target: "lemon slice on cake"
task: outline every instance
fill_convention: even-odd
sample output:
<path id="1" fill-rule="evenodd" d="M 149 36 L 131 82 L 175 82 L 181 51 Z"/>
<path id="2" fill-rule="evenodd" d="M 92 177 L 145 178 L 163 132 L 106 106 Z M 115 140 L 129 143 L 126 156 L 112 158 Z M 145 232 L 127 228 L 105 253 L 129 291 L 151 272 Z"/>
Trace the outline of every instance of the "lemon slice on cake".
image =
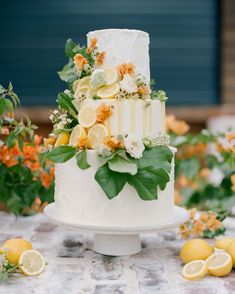
<path id="1" fill-rule="evenodd" d="M 73 84 L 73 90 L 75 91 L 79 88 L 83 86 L 88 86 L 89 88 L 90 82 L 90 76 L 86 76 L 86 77 L 81 78 L 83 79 L 76 80 Z"/>
<path id="2" fill-rule="evenodd" d="M 183 268 L 183 269 L 182 273 L 184 278 L 191 280 L 195 280 L 199 279 L 203 277 L 207 274 L 207 263 L 203 260 L 195 260 L 191 262 L 186 264 Z"/>
<path id="3" fill-rule="evenodd" d="M 78 87 L 75 92 L 74 94 L 74 98 L 77 99 L 79 99 L 83 97 L 84 99 L 87 98 L 87 94 L 89 89 L 89 86 L 80 86 L 82 87 Z"/>
<path id="4" fill-rule="evenodd" d="M 38 275 L 44 270 L 45 266 L 45 261 L 43 257 L 38 251 L 34 250 L 25 250 L 21 255 L 18 262 L 20 270 L 26 275 L 29 276 L 33 276 Z"/>
<path id="5" fill-rule="evenodd" d="M 218 276 L 225 276 L 231 272 L 233 265 L 232 257 L 227 253 L 222 251 L 217 253 L 216 253 L 207 258 L 206 263 L 207 263 L 208 271 L 211 275 Z"/>
<path id="6" fill-rule="evenodd" d="M 89 129 L 88 134 L 88 138 L 90 145 L 91 148 L 93 148 L 98 145 L 102 144 L 103 140 L 107 135 L 108 137 L 108 130 L 106 126 L 102 124 L 96 124 L 91 128 Z"/>
<path id="7" fill-rule="evenodd" d="M 80 139 L 86 139 L 87 136 L 86 133 L 85 129 L 82 126 L 78 125 L 74 127 L 73 131 L 72 131 L 70 136 L 69 143 L 70 146 L 75 146 L 75 148 L 78 144 Z"/>
<path id="8" fill-rule="evenodd" d="M 116 68 L 109 66 L 107 66 L 102 68 L 104 71 L 106 78 L 106 83 L 107 85 L 111 85 L 117 82 L 119 77 L 118 72 Z"/>
<path id="9" fill-rule="evenodd" d="M 78 116 L 78 120 L 80 125 L 85 128 L 89 128 L 95 124 L 96 120 L 96 110 L 92 107 L 87 105 L 87 106 L 82 107 L 79 112 Z"/>
<path id="10" fill-rule="evenodd" d="M 60 134 L 59 135 L 55 143 L 55 147 L 57 147 L 68 144 L 69 140 L 69 134 L 67 132 L 63 132 Z"/>
<path id="11" fill-rule="evenodd" d="M 105 86 L 99 89 L 97 93 L 97 96 L 103 99 L 110 98 L 112 98 L 119 92 L 120 88 L 119 84 L 118 83 L 114 83 L 114 84 L 107 86 Z"/>

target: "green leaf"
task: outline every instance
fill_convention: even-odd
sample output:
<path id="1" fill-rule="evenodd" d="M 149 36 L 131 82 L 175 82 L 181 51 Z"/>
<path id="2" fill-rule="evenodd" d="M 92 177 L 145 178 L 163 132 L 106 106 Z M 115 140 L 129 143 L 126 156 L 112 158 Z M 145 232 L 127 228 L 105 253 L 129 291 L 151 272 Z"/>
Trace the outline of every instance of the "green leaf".
<path id="1" fill-rule="evenodd" d="M 115 157 L 108 161 L 108 166 L 110 170 L 121 173 L 128 173 L 132 175 L 135 175 L 137 172 L 137 167 L 136 163 L 131 161 L 127 156 L 125 160 L 122 156 L 116 155 Z"/>
<path id="2" fill-rule="evenodd" d="M 179 172 L 183 173 L 187 178 L 191 179 L 197 175 L 199 171 L 200 167 L 199 159 L 195 157 L 185 160 L 182 160 L 179 164 Z"/>
<path id="3" fill-rule="evenodd" d="M 5 91 L 6 93 L 6 90 L 1 84 L 0 87 L 0 95 L 4 93 Z"/>
<path id="4" fill-rule="evenodd" d="M 0 98 L 0 115 L 1 115 L 6 111 L 13 112 L 14 108 L 12 102 L 9 100 L 5 98 Z"/>
<path id="5" fill-rule="evenodd" d="M 123 188 L 126 183 L 127 179 L 127 175 L 112 171 L 109 169 L 108 164 L 105 164 L 98 169 L 95 175 L 95 178 L 109 199 L 111 199 L 119 194 L 120 192 Z"/>
<path id="6" fill-rule="evenodd" d="M 47 152 L 46 157 L 53 162 L 58 163 L 62 163 L 67 161 L 73 157 L 75 156 L 76 152 L 76 148 L 71 146 L 59 146 L 48 153 Z"/>
<path id="7" fill-rule="evenodd" d="M 59 93 L 57 98 L 59 106 L 63 109 L 67 110 L 68 111 L 72 114 L 76 116 L 78 113 L 77 109 L 76 108 L 73 104 L 70 97 L 66 94 L 62 92 L 60 93 Z"/>
<path id="8" fill-rule="evenodd" d="M 11 132 L 8 136 L 6 140 L 7 147 L 10 149 L 11 148 L 15 145 L 16 136 L 14 132 Z"/>
<path id="9" fill-rule="evenodd" d="M 65 55 L 70 58 L 73 58 L 75 54 L 73 51 L 73 49 L 74 49 L 76 45 L 72 40 L 73 39 L 68 39 L 65 46 Z"/>
<path id="10" fill-rule="evenodd" d="M 62 80 L 68 83 L 72 83 L 73 82 L 79 78 L 79 75 L 76 73 L 75 68 L 70 66 L 71 65 L 66 64 L 61 71 L 58 72 L 58 74 L 61 80 Z"/>
<path id="11" fill-rule="evenodd" d="M 83 170 L 88 169 L 90 166 L 87 161 L 87 151 L 85 150 L 81 150 L 83 151 L 78 152 L 76 156 L 77 163 L 78 167 L 79 167 Z"/>

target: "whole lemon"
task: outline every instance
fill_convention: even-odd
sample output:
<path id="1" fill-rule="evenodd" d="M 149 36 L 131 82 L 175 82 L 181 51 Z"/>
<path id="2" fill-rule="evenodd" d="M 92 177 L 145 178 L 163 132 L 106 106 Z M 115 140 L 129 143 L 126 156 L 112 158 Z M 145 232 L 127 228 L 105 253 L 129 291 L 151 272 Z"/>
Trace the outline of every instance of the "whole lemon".
<path id="1" fill-rule="evenodd" d="M 183 246 L 180 253 L 180 256 L 184 263 L 186 263 L 190 262 L 194 260 L 204 260 L 206 259 L 212 254 L 213 250 L 211 246 L 205 241 L 201 239 L 194 239 L 187 241 Z"/>
<path id="2" fill-rule="evenodd" d="M 224 237 L 216 241 L 215 246 L 216 248 L 226 250 L 227 247 L 234 241 L 235 241 L 235 238 L 231 237 Z"/>
<path id="3" fill-rule="evenodd" d="M 25 240 L 20 238 L 15 238 L 17 239 L 10 239 L 5 242 L 1 247 L 0 250 L 1 252 L 5 252 L 5 255 L 8 261 L 13 264 L 17 265 L 18 263 L 19 258 L 22 252 L 23 252 L 26 250 L 32 249 L 32 244 L 29 242 Z"/>
<path id="4" fill-rule="evenodd" d="M 233 262 L 233 267 L 235 267 L 235 241 L 234 241 L 226 248 L 226 252 L 230 254 L 232 258 Z"/>

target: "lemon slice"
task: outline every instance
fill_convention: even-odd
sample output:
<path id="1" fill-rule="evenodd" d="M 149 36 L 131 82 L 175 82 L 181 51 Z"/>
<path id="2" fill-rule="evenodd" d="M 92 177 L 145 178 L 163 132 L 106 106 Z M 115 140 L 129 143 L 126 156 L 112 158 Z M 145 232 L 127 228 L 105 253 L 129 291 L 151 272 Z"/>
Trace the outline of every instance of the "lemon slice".
<path id="1" fill-rule="evenodd" d="M 66 145 L 69 141 L 69 134 L 67 132 L 63 132 L 60 134 L 59 135 L 55 143 L 55 147 L 58 147 L 62 145 Z"/>
<path id="2" fill-rule="evenodd" d="M 74 94 L 74 98 L 76 99 L 87 98 L 87 93 L 89 89 L 89 86 L 80 86 L 82 87 L 78 87 L 75 92 Z"/>
<path id="3" fill-rule="evenodd" d="M 38 251 L 34 250 L 26 250 L 20 255 L 19 262 L 19 267 L 20 269 L 25 275 L 30 276 L 38 275 L 44 270 L 45 266 L 45 261 L 43 257 Z"/>
<path id="4" fill-rule="evenodd" d="M 206 262 L 207 264 L 208 271 L 211 275 L 220 277 L 228 275 L 231 272 L 233 264 L 232 259 L 232 258 L 228 253 L 224 252 L 221 251 L 221 252 L 216 253 L 207 258 Z"/>
<path id="5" fill-rule="evenodd" d="M 69 145 L 73 146 L 77 146 L 79 142 L 80 139 L 86 139 L 87 136 L 86 133 L 85 129 L 79 125 L 75 126 L 75 127 L 71 133 L 69 141 Z"/>
<path id="6" fill-rule="evenodd" d="M 119 84 L 118 83 L 114 83 L 114 84 L 107 86 L 105 86 L 99 89 L 97 93 L 97 96 L 103 99 L 108 98 L 112 98 L 119 92 L 120 88 Z"/>
<path id="7" fill-rule="evenodd" d="M 109 85 L 113 84 L 117 82 L 119 77 L 117 69 L 113 67 L 107 66 L 102 68 L 104 71 L 106 78 L 106 84 Z"/>
<path id="8" fill-rule="evenodd" d="M 195 280 L 199 279 L 203 277 L 207 274 L 207 266 L 206 261 L 202 260 L 193 260 L 195 261 L 191 261 L 191 262 L 184 265 L 182 273 L 184 278 L 191 280 Z"/>
<path id="9" fill-rule="evenodd" d="M 105 125 L 101 124 L 97 124 L 90 128 L 88 132 L 88 136 L 89 142 L 91 146 L 89 147 L 93 148 L 101 144 L 102 144 L 103 140 L 107 135 L 108 137 L 108 131 Z"/>
<path id="10" fill-rule="evenodd" d="M 96 112 L 94 108 L 90 106 L 85 106 L 81 108 L 78 115 L 78 120 L 80 125 L 85 128 L 89 128 L 95 124 L 96 120 Z"/>
<path id="11" fill-rule="evenodd" d="M 73 90 L 76 91 L 78 87 L 79 88 L 83 86 L 88 86 L 89 88 L 90 82 L 90 76 L 85 76 L 87 77 L 84 77 L 81 79 L 76 80 L 73 84 Z"/>
<path id="12" fill-rule="evenodd" d="M 93 99 L 93 97 L 97 96 L 97 89 L 89 88 L 87 92 L 87 99 Z"/>

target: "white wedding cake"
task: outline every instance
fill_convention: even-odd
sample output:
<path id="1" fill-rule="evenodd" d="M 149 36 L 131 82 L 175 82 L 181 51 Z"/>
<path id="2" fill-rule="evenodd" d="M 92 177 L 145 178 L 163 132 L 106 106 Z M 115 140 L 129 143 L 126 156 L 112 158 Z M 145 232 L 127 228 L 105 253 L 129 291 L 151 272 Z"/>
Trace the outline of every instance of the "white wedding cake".
<path id="1" fill-rule="evenodd" d="M 173 221 L 174 199 L 174 149 L 168 146 L 168 138 L 165 128 L 165 106 L 166 94 L 162 90 L 154 91 L 150 84 L 149 49 L 149 35 L 144 31 L 121 29 L 108 29 L 89 32 L 87 47 L 82 47 L 68 40 L 65 51 L 69 58 L 69 62 L 60 73 L 60 77 L 69 84 L 69 90 L 59 94 L 58 99 L 59 106 L 58 110 L 53 111 L 50 118 L 54 124 L 53 132 L 49 138 L 45 140 L 48 158 L 55 161 L 55 206 L 58 214 L 62 220 L 80 224 L 92 224 L 111 227 L 129 227 L 154 225 Z"/>

